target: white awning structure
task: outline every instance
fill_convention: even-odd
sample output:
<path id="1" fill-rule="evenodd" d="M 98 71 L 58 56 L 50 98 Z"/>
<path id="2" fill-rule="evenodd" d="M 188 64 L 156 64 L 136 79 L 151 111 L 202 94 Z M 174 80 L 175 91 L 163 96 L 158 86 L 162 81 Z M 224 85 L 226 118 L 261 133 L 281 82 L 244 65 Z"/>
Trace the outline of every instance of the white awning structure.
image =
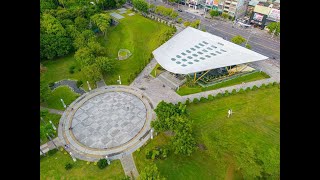
<path id="1" fill-rule="evenodd" d="M 187 74 L 199 72 L 217 68 L 240 64 L 256 61 L 268 59 L 267 57 L 243 47 L 235 44 L 231 42 L 225 40 L 218 36 L 213 35 L 209 33 L 198 30 L 191 27 L 188 27 L 182 31 L 178 34 L 173 37 L 165 43 L 155 50 L 153 52 L 154 57 L 161 66 L 168 71 L 177 74 Z"/>

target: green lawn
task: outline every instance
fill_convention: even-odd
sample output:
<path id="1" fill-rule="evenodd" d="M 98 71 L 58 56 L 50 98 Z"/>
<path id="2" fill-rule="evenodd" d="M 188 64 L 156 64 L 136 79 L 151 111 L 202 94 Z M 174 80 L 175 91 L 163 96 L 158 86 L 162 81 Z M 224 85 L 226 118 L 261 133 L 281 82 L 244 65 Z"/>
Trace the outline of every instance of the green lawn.
<path id="1" fill-rule="evenodd" d="M 280 90 L 277 86 L 273 87 L 220 98 L 208 102 L 188 105 L 187 109 L 193 122 L 195 137 L 198 144 L 206 148 L 198 148 L 190 157 L 186 156 L 172 154 L 165 160 L 155 160 L 161 174 L 169 179 L 253 179 L 254 176 L 268 173 L 273 176 L 262 175 L 267 179 L 279 179 L 280 168 Z M 148 164 L 153 162 L 145 158 L 145 152 L 149 149 L 167 144 L 169 138 L 162 133 L 139 151 L 134 152 L 134 157 L 139 172 Z M 227 118 L 227 112 L 230 107 L 234 113 L 231 118 Z"/>
<path id="2" fill-rule="evenodd" d="M 254 73 L 247 75 L 238 77 L 228 81 L 222 82 L 218 84 L 204 88 L 199 85 L 197 85 L 194 87 L 189 87 L 186 85 L 181 86 L 178 91 L 176 91 L 178 94 L 182 96 L 190 94 L 198 93 L 204 91 L 212 90 L 221 88 L 235 85 L 240 84 L 243 82 L 249 82 L 267 78 L 270 78 L 270 76 L 263 72 L 254 72 Z"/>
<path id="3" fill-rule="evenodd" d="M 64 103 L 67 105 L 71 104 L 74 100 L 80 96 L 79 94 L 73 92 L 69 87 L 65 86 L 61 86 L 53 90 L 46 103 L 42 104 L 45 107 L 51 108 L 53 109 L 64 110 L 64 108 L 60 99 L 63 99 Z"/>
<path id="4" fill-rule="evenodd" d="M 81 74 L 81 69 L 79 72 L 79 67 L 76 62 L 73 56 L 73 54 L 68 55 L 68 56 L 60 58 L 53 60 L 48 60 L 41 63 L 47 68 L 47 70 L 41 77 L 41 79 L 45 81 L 48 84 L 52 82 L 56 82 L 65 79 L 78 80 L 82 80 L 83 82 L 83 89 L 87 91 L 88 91 L 88 87 L 84 77 L 82 73 Z M 72 75 L 69 71 L 69 67 L 72 67 L 70 66 L 76 66 L 75 71 Z M 90 83 L 91 88 L 95 88 L 95 83 L 91 82 Z"/>
<path id="5" fill-rule="evenodd" d="M 121 76 L 122 84 L 128 85 L 128 79 L 131 73 L 135 77 L 134 73 L 140 69 L 145 67 L 146 63 L 145 62 L 150 58 L 152 51 L 159 47 L 161 43 L 166 36 L 166 34 L 171 28 L 164 24 L 145 18 L 137 13 L 133 16 L 127 16 L 131 12 L 129 11 L 125 14 L 120 14 L 126 18 L 121 19 L 119 24 L 110 28 L 108 32 L 106 37 L 99 37 L 99 41 L 106 47 L 107 54 L 110 58 L 115 60 L 118 68 L 115 72 L 109 75 L 105 76 L 105 80 L 107 84 L 117 84 L 117 80 L 119 75 Z M 120 61 L 121 60 L 116 60 L 118 54 L 119 49 L 128 49 L 132 54 L 128 59 Z"/>
<path id="6" fill-rule="evenodd" d="M 50 122 L 48 121 L 50 121 L 54 124 L 57 129 L 58 129 L 59 122 L 61 117 L 61 115 L 57 114 L 48 113 L 44 118 L 43 116 L 43 120 L 44 121 L 40 120 L 40 126 L 44 126 L 45 124 L 43 123 L 49 124 Z M 43 144 L 49 141 L 49 139 L 47 138 L 41 139 L 42 141 L 41 145 L 42 144 Z M 56 135 L 53 137 L 57 137 L 57 131 L 53 134 Z"/>
<path id="7" fill-rule="evenodd" d="M 55 154 L 50 156 L 41 158 L 40 161 L 40 179 L 57 179 L 55 180 L 64 179 L 116 179 L 121 179 L 125 177 L 125 175 L 121 165 L 120 160 L 111 161 L 111 165 L 102 170 L 98 168 L 98 166 L 93 163 L 87 164 L 87 161 L 78 160 L 74 163 L 69 154 L 64 154 L 64 149 L 63 152 L 59 151 Z M 69 170 L 64 169 L 67 162 L 73 164 L 73 168 Z"/>

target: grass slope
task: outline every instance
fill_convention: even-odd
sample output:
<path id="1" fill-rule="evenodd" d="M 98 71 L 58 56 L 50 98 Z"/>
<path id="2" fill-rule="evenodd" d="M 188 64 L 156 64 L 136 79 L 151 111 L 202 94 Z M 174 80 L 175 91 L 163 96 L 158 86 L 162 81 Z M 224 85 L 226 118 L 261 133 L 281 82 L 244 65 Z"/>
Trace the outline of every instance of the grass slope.
<path id="1" fill-rule="evenodd" d="M 199 85 L 198 85 L 194 87 L 189 87 L 185 85 L 181 86 L 177 92 L 178 94 L 182 96 L 185 95 L 197 93 L 204 91 L 212 90 L 221 88 L 235 85 L 240 84 L 243 82 L 249 82 L 267 78 L 270 78 L 270 76 L 263 72 L 254 72 L 254 73 L 247 75 L 238 77 L 228 81 L 222 82 L 218 84 L 204 88 Z"/>
<path id="2" fill-rule="evenodd" d="M 254 176 L 268 173 L 273 176 L 263 175 L 268 179 L 279 179 L 280 169 L 279 165 L 280 161 L 279 155 L 280 149 L 280 90 L 277 86 L 272 88 L 263 89 L 216 99 L 208 102 L 195 104 L 190 104 L 187 109 L 194 124 L 194 131 L 197 143 L 206 148 L 199 148 L 190 156 L 185 156 L 170 154 L 166 160 L 155 160 L 161 174 L 169 179 L 223 179 L 227 178 L 236 179 L 253 179 Z M 145 158 L 145 153 L 147 150 L 157 146 L 162 146 L 168 143 L 170 138 L 162 133 L 139 151 L 134 152 L 134 157 L 139 172 L 148 164 L 153 162 Z M 231 118 L 227 118 L 227 111 L 231 107 L 234 113 Z"/>
<path id="3" fill-rule="evenodd" d="M 140 69 L 145 67 L 146 63 L 145 62 L 150 58 L 152 51 L 161 45 L 161 43 L 165 37 L 165 35 L 171 28 L 166 25 L 157 22 L 146 18 L 136 13 L 134 16 L 127 16 L 130 12 L 129 10 L 126 14 L 122 14 L 125 18 L 121 19 L 118 25 L 110 28 L 108 32 L 106 37 L 100 37 L 100 41 L 106 48 L 107 54 L 111 59 L 115 59 L 117 64 L 118 68 L 115 72 L 106 76 L 105 80 L 107 84 L 117 84 L 117 79 L 120 74 L 122 80 L 122 84 L 126 85 L 129 84 L 128 79 L 131 73 L 135 77 L 134 73 Z M 120 61 L 121 60 L 116 60 L 119 49 L 127 49 L 133 54 L 128 59 Z"/>
<path id="4" fill-rule="evenodd" d="M 43 106 L 54 109 L 63 110 L 64 110 L 64 108 L 60 99 L 63 99 L 64 103 L 67 105 L 71 104 L 74 100 L 80 96 L 79 94 L 73 92 L 69 87 L 65 86 L 61 86 L 52 91 L 52 92 L 46 103 L 43 104 Z"/>
<path id="5" fill-rule="evenodd" d="M 46 157 L 40 158 L 40 179 L 98 179 L 112 179 L 117 180 L 125 177 L 125 175 L 121 165 L 120 160 L 111 161 L 111 165 L 102 170 L 92 163 L 88 164 L 86 161 L 78 160 L 74 163 L 69 154 L 65 154 L 59 150 L 56 154 Z M 69 170 L 64 169 L 67 162 L 73 164 L 73 168 Z"/>
<path id="6" fill-rule="evenodd" d="M 51 123 L 48 121 L 50 121 L 54 124 L 57 129 L 58 129 L 59 121 L 61 117 L 61 115 L 57 114 L 48 113 L 44 118 L 43 116 L 43 120 L 44 121 L 40 120 L 40 126 L 44 126 L 46 122 L 46 124 L 47 124 Z M 42 140 L 42 144 L 43 144 L 49 141 L 49 139 L 47 138 L 42 138 L 44 139 L 40 139 Z M 53 134 L 56 135 L 53 137 L 57 137 L 57 131 Z"/>

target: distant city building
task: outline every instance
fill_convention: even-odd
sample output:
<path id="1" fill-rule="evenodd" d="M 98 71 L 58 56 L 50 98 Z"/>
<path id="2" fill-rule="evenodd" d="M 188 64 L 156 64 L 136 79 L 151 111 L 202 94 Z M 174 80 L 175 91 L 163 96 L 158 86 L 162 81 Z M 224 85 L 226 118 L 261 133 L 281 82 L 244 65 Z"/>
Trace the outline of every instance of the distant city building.
<path id="1" fill-rule="evenodd" d="M 234 17 L 239 18 L 243 17 L 246 13 L 249 1 L 247 0 L 221 0 L 218 4 L 218 9 L 222 12 L 228 13 L 230 16 Z"/>
<path id="2" fill-rule="evenodd" d="M 250 24 L 253 24 L 260 27 L 262 29 L 270 23 L 273 22 L 280 22 L 280 10 L 275 8 L 274 9 L 274 4 L 269 4 L 269 6 L 268 7 L 264 6 L 258 4 L 258 5 L 255 6 L 252 13 L 251 12 L 250 21 L 249 19 Z"/>

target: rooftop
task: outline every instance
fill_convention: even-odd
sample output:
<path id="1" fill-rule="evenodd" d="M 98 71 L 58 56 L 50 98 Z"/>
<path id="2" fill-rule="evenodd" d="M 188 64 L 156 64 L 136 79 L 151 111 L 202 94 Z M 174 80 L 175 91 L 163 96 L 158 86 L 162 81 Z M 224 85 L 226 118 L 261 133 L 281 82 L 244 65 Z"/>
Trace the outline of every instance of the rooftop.
<path id="1" fill-rule="evenodd" d="M 256 61 L 268 59 L 267 57 L 248 49 L 225 40 L 218 36 L 213 35 L 209 33 L 198 30 L 191 27 L 187 27 L 187 28 L 180 32 L 158 48 L 153 51 L 153 55 L 159 64 L 168 71 L 178 74 L 187 74 L 204 71 L 217 68 L 240 64 Z"/>

